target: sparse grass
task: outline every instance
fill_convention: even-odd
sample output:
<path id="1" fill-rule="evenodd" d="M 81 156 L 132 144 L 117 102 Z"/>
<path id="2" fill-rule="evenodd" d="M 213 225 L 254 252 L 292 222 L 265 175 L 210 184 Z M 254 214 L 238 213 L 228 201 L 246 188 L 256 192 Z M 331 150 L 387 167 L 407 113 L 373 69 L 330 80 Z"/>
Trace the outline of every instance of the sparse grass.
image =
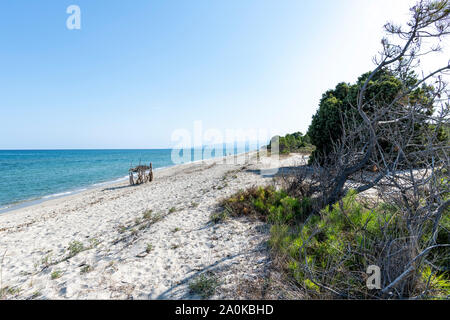
<path id="1" fill-rule="evenodd" d="M 69 245 L 68 249 L 69 251 L 69 258 L 73 257 L 79 253 L 85 250 L 85 248 L 83 244 L 81 242 L 77 241 L 72 241 Z"/>
<path id="2" fill-rule="evenodd" d="M 143 217 L 141 221 L 138 223 L 141 223 L 148 222 L 152 224 L 157 222 L 161 220 L 162 219 L 162 215 L 159 213 L 153 213 L 153 210 L 148 210 L 143 213 Z M 142 221 L 143 220 L 145 221 Z"/>
<path id="3" fill-rule="evenodd" d="M 0 298 L 3 298 L 7 296 L 13 296 L 20 293 L 21 289 L 18 287 L 10 287 L 6 286 L 8 287 L 0 288 Z"/>
<path id="4" fill-rule="evenodd" d="M 191 202 L 191 208 L 197 208 L 199 205 L 199 203 L 195 202 Z"/>
<path id="5" fill-rule="evenodd" d="M 173 229 L 172 232 L 173 233 L 175 233 L 181 230 L 181 228 L 177 227 Z"/>
<path id="6" fill-rule="evenodd" d="M 42 295 L 43 294 L 39 291 L 36 291 L 32 294 L 31 299 L 35 299 Z"/>
<path id="7" fill-rule="evenodd" d="M 126 225 L 121 224 L 117 227 L 119 234 L 126 234 L 117 238 L 113 243 L 115 244 L 124 241 L 129 241 L 130 239 L 134 239 L 138 236 L 139 232 L 148 228 L 153 224 L 163 219 L 164 216 L 160 213 L 153 213 L 151 209 L 144 211 L 141 219 L 137 218 L 132 221 L 131 220 L 126 223 Z M 129 234 L 125 233 L 129 232 Z"/>
<path id="8" fill-rule="evenodd" d="M 42 257 L 41 264 L 44 269 L 45 268 L 49 267 L 52 263 L 51 256 L 51 254 L 46 255 L 43 259 Z"/>
<path id="9" fill-rule="evenodd" d="M 172 207 L 169 209 L 169 213 L 173 213 L 177 211 L 178 210 L 174 207 Z"/>
<path id="10" fill-rule="evenodd" d="M 237 173 L 241 170 L 231 170 L 227 172 L 226 172 L 222 178 L 222 179 L 220 180 L 225 181 L 230 178 L 232 179 L 236 179 L 237 177 Z M 247 167 L 243 167 L 242 170 L 243 170 Z"/>
<path id="11" fill-rule="evenodd" d="M 52 272 L 51 275 L 51 279 L 54 280 L 60 278 L 62 276 L 63 272 L 59 270 L 56 270 Z"/>
<path id="12" fill-rule="evenodd" d="M 210 222 L 217 224 L 223 222 L 227 220 L 229 216 L 228 213 L 229 212 L 225 209 L 220 212 L 215 212 L 211 213 L 210 218 Z"/>
<path id="13" fill-rule="evenodd" d="M 89 238 L 90 247 L 91 249 L 97 247 L 100 243 L 100 241 L 99 240 L 95 238 L 91 238 L 90 240 Z"/>
<path id="14" fill-rule="evenodd" d="M 146 253 L 150 253 L 153 249 L 153 245 L 150 243 L 148 243 L 146 247 Z"/>
<path id="15" fill-rule="evenodd" d="M 221 190 L 227 187 L 228 187 L 228 183 L 225 182 L 223 185 L 217 186 L 216 190 L 217 188 L 217 190 Z"/>
<path id="16" fill-rule="evenodd" d="M 138 229 L 141 230 L 143 230 L 147 228 L 147 225 L 145 224 L 141 224 Z"/>
<path id="17" fill-rule="evenodd" d="M 189 284 L 189 289 L 191 294 L 199 295 L 204 299 L 211 297 L 215 292 L 220 283 L 217 278 L 213 273 L 208 273 L 206 274 L 202 274 L 193 280 Z"/>
<path id="18" fill-rule="evenodd" d="M 163 217 L 161 213 L 158 213 L 153 215 L 152 223 L 155 223 L 161 220 L 162 220 Z"/>
<path id="19" fill-rule="evenodd" d="M 150 209 L 148 210 L 146 210 L 143 214 L 143 218 L 144 220 L 148 220 L 152 218 L 152 212 L 154 212 Z"/>
<path id="20" fill-rule="evenodd" d="M 83 266 L 80 271 L 80 274 L 83 274 L 91 272 L 93 269 L 93 267 L 87 264 Z"/>

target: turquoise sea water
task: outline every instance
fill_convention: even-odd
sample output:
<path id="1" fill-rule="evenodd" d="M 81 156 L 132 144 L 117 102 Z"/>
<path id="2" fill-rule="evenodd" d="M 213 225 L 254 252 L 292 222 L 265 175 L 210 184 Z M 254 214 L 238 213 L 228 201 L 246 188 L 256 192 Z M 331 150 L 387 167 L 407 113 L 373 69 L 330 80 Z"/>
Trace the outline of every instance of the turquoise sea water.
<path id="1" fill-rule="evenodd" d="M 0 210 L 31 200 L 46 199 L 71 194 L 99 184 L 118 181 L 127 177 L 130 165 L 147 164 L 152 162 L 154 169 L 171 166 L 175 164 L 171 159 L 172 149 L 150 149 L 148 150 L 16 150 L 12 151 L 0 150 Z M 184 158 L 186 162 L 214 157 L 214 153 L 203 156 L 201 150 L 191 150 L 191 157 Z M 240 150 L 235 148 L 233 153 L 240 153 L 249 149 L 244 148 Z"/>

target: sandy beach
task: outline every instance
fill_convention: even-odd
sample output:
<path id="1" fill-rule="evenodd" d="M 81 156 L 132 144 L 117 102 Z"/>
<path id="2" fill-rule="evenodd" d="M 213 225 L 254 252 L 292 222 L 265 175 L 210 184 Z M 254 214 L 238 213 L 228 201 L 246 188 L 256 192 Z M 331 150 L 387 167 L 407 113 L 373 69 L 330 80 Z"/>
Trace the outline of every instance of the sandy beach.
<path id="1" fill-rule="evenodd" d="M 241 299 L 241 284 L 262 279 L 270 263 L 266 244 L 268 229 L 264 224 L 244 219 L 230 219 L 217 225 L 210 222 L 210 214 L 217 210 L 217 204 L 220 199 L 250 186 L 271 183 L 271 175 L 261 175 L 260 171 L 268 168 L 267 157 L 256 163 L 256 154 L 236 156 L 236 163 L 224 163 L 224 159 L 213 159 L 195 163 L 181 165 L 157 171 L 153 182 L 137 186 L 130 186 L 125 182 L 89 190 L 81 193 L 0 214 L 0 237 L 1 287 L 6 293 L 5 298 L 26 299 L 193 299 L 200 298 L 189 293 L 189 282 L 200 274 L 212 271 L 220 281 L 220 285 L 212 299 Z M 292 155 L 279 161 L 279 166 L 290 166 L 304 162 L 302 155 Z M 245 157 L 250 157 L 250 163 L 245 163 Z"/>

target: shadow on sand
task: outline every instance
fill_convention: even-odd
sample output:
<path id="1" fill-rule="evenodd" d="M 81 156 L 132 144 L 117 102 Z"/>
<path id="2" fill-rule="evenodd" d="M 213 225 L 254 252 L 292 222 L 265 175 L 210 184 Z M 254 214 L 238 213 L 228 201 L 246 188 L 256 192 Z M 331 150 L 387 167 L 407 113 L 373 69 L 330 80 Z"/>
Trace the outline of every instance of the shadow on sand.
<path id="1" fill-rule="evenodd" d="M 306 165 L 301 165 L 303 166 L 289 167 L 281 167 L 277 169 L 247 169 L 246 172 L 252 173 L 256 175 L 260 175 L 264 177 L 273 177 L 278 176 L 291 175 L 304 171 L 307 173 L 312 173 L 313 169 L 310 167 Z"/>
<path id="2" fill-rule="evenodd" d="M 136 187 L 139 185 L 122 185 L 124 186 L 110 187 L 106 188 L 101 191 L 111 191 L 123 189 Z"/>

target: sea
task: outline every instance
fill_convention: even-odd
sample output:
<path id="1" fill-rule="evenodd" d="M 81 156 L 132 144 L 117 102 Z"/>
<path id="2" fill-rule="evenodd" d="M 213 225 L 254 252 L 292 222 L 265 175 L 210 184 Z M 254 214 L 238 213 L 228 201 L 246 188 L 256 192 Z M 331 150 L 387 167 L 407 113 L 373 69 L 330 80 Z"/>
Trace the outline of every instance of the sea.
<path id="1" fill-rule="evenodd" d="M 243 146 L 239 148 L 235 147 L 231 153 L 229 148 L 221 152 L 205 152 L 205 148 L 200 148 L 187 150 L 159 149 L 113 150 L 0 150 L 0 213 L 46 200 L 65 196 L 84 191 L 91 188 L 127 180 L 129 168 L 142 164 L 147 165 L 151 162 L 155 171 L 159 169 L 172 166 L 177 164 L 184 163 L 250 151 L 256 147 Z"/>

